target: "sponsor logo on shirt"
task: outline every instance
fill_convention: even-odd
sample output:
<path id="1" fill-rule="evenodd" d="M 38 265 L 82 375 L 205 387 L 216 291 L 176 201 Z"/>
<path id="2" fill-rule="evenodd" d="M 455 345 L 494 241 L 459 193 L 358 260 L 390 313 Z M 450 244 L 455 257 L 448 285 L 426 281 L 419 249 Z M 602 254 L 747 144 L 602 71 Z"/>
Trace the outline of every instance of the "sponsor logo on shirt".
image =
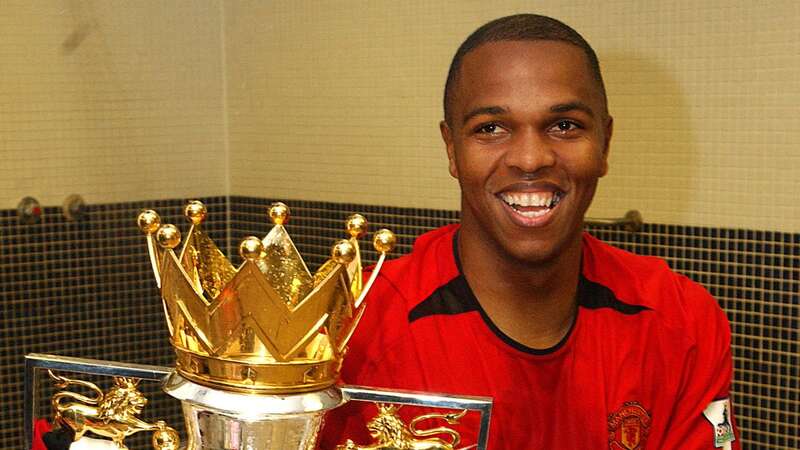
<path id="1" fill-rule="evenodd" d="M 734 430 L 730 418 L 730 400 L 727 398 L 712 401 L 703 412 L 704 416 L 709 422 L 713 428 L 714 447 L 718 448 L 731 449 L 731 442 L 735 440 Z"/>
<path id="2" fill-rule="evenodd" d="M 609 448 L 612 450 L 640 450 L 644 448 L 649 431 L 651 420 L 650 414 L 642 406 L 639 402 L 633 401 L 626 402 L 615 412 L 608 415 L 608 430 Z"/>

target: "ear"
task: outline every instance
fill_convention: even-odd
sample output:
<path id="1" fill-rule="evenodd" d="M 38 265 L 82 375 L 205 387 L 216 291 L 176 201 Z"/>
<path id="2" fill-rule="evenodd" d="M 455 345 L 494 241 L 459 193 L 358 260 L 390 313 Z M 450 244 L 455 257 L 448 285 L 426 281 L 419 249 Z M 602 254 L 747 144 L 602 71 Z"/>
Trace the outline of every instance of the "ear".
<path id="1" fill-rule="evenodd" d="M 608 156 L 610 148 L 610 143 L 613 132 L 613 118 L 609 115 L 606 122 L 604 132 L 603 148 L 602 153 L 602 167 L 600 177 L 605 176 L 608 171 Z"/>
<path id="2" fill-rule="evenodd" d="M 440 125 L 440 132 L 443 140 L 445 144 L 448 158 L 449 166 L 449 172 L 453 178 L 458 179 L 458 172 L 455 158 L 455 154 L 452 131 L 450 129 L 446 121 L 442 120 L 439 125 Z"/>

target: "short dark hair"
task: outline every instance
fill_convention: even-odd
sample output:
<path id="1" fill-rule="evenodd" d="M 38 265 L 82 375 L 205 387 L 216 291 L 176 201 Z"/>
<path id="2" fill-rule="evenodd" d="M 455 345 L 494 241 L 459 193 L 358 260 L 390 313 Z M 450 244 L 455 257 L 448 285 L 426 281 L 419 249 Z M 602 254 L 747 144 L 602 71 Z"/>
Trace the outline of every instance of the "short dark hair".
<path id="1" fill-rule="evenodd" d="M 607 98 L 598 60 L 594 51 L 588 43 L 577 31 L 558 20 L 545 16 L 533 14 L 519 14 L 500 18 L 487 23 L 476 30 L 461 44 L 454 56 L 450 66 L 444 92 L 444 114 L 446 123 L 452 126 L 451 103 L 454 89 L 463 59 L 469 52 L 486 43 L 502 41 L 562 41 L 573 45 L 581 49 L 587 57 L 592 77 L 596 80 L 603 99 L 604 107 L 607 111 Z"/>

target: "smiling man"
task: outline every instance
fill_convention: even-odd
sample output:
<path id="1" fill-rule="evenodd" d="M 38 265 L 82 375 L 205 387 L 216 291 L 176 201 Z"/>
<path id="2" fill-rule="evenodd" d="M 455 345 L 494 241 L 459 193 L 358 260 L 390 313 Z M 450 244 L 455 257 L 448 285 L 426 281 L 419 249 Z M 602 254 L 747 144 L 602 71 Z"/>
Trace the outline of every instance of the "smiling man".
<path id="1" fill-rule="evenodd" d="M 375 284 L 363 322 L 355 336 L 343 370 L 346 383 L 492 397 L 494 403 L 489 449 L 693 449 L 738 448 L 729 398 L 731 374 L 730 333 L 724 313 L 704 288 L 671 271 L 662 260 L 634 255 L 609 246 L 583 233 L 583 220 L 599 181 L 608 171 L 607 159 L 613 126 L 597 58 L 588 43 L 573 29 L 551 18 L 529 14 L 500 18 L 479 28 L 461 45 L 451 64 L 444 95 L 444 120 L 440 125 L 452 175 L 461 187 L 461 224 L 441 228 L 418 238 L 412 253 L 387 264 Z M 375 412 L 350 405 L 329 420 L 325 449 L 349 436 L 366 443 L 363 422 Z M 477 417 L 466 416 L 465 425 L 477 430 Z M 468 432 L 462 441 L 475 442 Z"/>

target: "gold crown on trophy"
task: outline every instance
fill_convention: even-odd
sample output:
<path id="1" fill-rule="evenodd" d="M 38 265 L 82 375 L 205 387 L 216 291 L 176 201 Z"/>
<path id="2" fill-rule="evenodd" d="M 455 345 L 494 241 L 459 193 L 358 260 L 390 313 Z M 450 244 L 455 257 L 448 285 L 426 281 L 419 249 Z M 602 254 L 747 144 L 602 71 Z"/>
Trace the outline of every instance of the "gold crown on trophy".
<path id="1" fill-rule="evenodd" d="M 366 233 L 367 223 L 363 216 L 356 214 L 347 219 L 345 228 L 350 237 L 334 243 L 330 258 L 313 274 L 309 271 L 284 226 L 289 217 L 289 208 L 283 203 L 272 203 L 268 214 L 274 226 L 264 239 L 253 236 L 245 238 L 238 249 L 244 261 L 237 269 L 201 228 L 208 212 L 200 201 L 190 201 L 185 209 L 185 215 L 192 224 L 179 255 L 174 251 L 182 239 L 178 227 L 163 223 L 154 210 L 143 211 L 138 217 L 139 228 L 146 234 L 153 271 L 161 293 L 172 344 L 177 354 L 176 369 L 182 376 L 199 384 L 224 390 L 276 394 L 308 392 L 326 388 L 337 381 L 346 346 L 364 310 L 363 300 L 395 240 L 393 233 L 383 228 L 374 234 L 373 244 L 380 256 L 369 280 L 364 284 L 361 269 L 361 257 L 357 239 Z"/>

